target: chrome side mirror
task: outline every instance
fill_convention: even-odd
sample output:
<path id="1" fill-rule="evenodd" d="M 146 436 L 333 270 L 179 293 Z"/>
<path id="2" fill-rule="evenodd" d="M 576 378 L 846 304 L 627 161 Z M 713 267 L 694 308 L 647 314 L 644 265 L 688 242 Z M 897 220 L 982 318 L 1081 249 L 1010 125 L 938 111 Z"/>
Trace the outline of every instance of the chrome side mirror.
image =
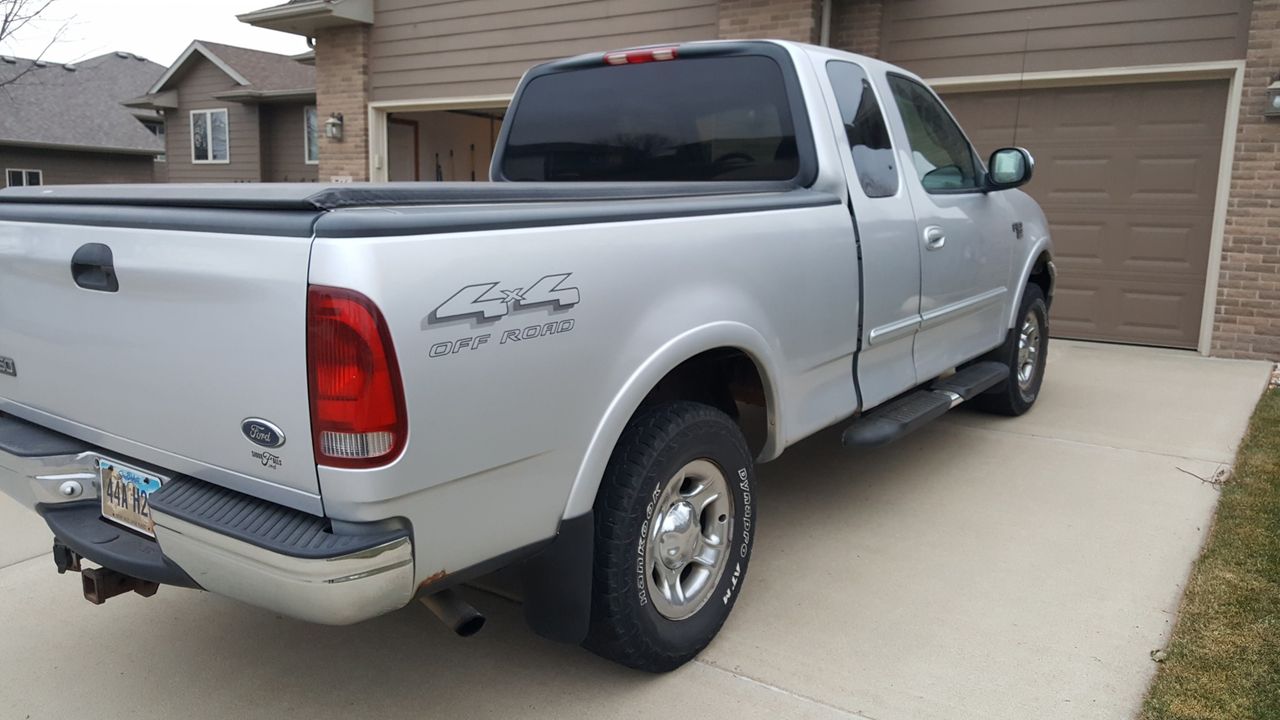
<path id="1" fill-rule="evenodd" d="M 990 190 L 1001 190 L 1015 188 L 1025 184 L 1032 178 L 1034 170 L 1034 160 L 1028 151 L 1019 147 L 1009 147 L 999 149 L 992 153 L 988 166 L 987 185 Z"/>

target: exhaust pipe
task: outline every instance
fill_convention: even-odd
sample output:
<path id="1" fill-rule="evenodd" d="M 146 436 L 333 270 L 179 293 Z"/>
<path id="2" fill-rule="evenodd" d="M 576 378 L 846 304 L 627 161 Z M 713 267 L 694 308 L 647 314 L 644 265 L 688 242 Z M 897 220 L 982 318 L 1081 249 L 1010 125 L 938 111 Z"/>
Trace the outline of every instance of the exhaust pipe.
<path id="1" fill-rule="evenodd" d="M 150 597 L 156 594 L 159 584 L 132 577 L 107 568 L 89 568 L 81 571 L 84 598 L 96 605 L 104 604 L 110 598 L 130 592 L 135 592 L 144 597 Z"/>
<path id="2" fill-rule="evenodd" d="M 471 637 L 482 629 L 486 621 L 485 617 L 471 605 L 465 601 L 452 589 L 447 589 L 421 597 L 420 602 L 424 605 L 442 622 L 460 637 Z"/>

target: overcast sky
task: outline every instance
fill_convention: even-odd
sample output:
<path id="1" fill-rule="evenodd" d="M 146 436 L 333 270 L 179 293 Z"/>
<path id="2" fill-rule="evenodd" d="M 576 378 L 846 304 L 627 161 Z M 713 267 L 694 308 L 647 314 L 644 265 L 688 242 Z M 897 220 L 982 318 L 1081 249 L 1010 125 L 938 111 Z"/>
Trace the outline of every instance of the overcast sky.
<path id="1" fill-rule="evenodd" d="M 40 21 L 30 24 L 0 47 L 0 54 L 32 58 L 37 57 L 61 28 L 62 37 L 43 56 L 51 62 L 74 62 L 117 50 L 128 51 L 164 65 L 170 64 L 192 40 L 198 39 L 287 54 L 295 54 L 307 51 L 305 39 L 300 36 L 252 27 L 236 20 L 236 14 L 283 3 L 285 0 L 55 0 Z"/>

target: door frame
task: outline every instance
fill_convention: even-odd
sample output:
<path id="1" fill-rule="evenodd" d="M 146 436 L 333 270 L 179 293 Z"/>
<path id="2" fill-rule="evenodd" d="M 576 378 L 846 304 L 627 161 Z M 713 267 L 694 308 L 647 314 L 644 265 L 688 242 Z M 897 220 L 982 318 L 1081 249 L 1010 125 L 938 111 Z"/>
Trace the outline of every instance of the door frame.
<path id="1" fill-rule="evenodd" d="M 1208 356 L 1211 347 L 1227 209 L 1231 185 L 1231 173 L 1237 139 L 1244 78 L 1245 59 L 1225 61 L 1099 68 L 1089 69 L 930 78 L 925 81 L 940 94 L 1063 87 L 1186 81 L 1208 79 L 1229 80 L 1229 86 L 1211 230 L 1209 254 L 1197 347 L 1199 354 Z"/>
<path id="2" fill-rule="evenodd" d="M 391 113 L 426 112 L 461 110 L 504 109 L 510 106 L 512 94 L 408 100 L 377 101 L 368 103 L 368 153 L 369 177 L 371 182 L 387 182 L 386 156 L 388 151 L 387 126 Z"/>
<path id="3" fill-rule="evenodd" d="M 389 117 L 387 123 L 408 126 L 413 128 L 413 138 L 414 176 L 413 181 L 421 181 L 420 150 L 420 125 L 417 120 Z"/>

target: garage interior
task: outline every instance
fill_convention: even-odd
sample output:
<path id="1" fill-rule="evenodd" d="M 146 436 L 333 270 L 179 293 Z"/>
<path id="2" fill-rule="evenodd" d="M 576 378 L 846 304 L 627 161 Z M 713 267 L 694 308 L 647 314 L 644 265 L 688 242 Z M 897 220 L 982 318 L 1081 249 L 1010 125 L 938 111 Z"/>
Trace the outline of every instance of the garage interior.
<path id="1" fill-rule="evenodd" d="M 488 179 L 489 164 L 506 108 L 416 112 L 397 112 L 390 115 L 387 126 L 387 171 L 389 181 L 484 181 Z"/>

